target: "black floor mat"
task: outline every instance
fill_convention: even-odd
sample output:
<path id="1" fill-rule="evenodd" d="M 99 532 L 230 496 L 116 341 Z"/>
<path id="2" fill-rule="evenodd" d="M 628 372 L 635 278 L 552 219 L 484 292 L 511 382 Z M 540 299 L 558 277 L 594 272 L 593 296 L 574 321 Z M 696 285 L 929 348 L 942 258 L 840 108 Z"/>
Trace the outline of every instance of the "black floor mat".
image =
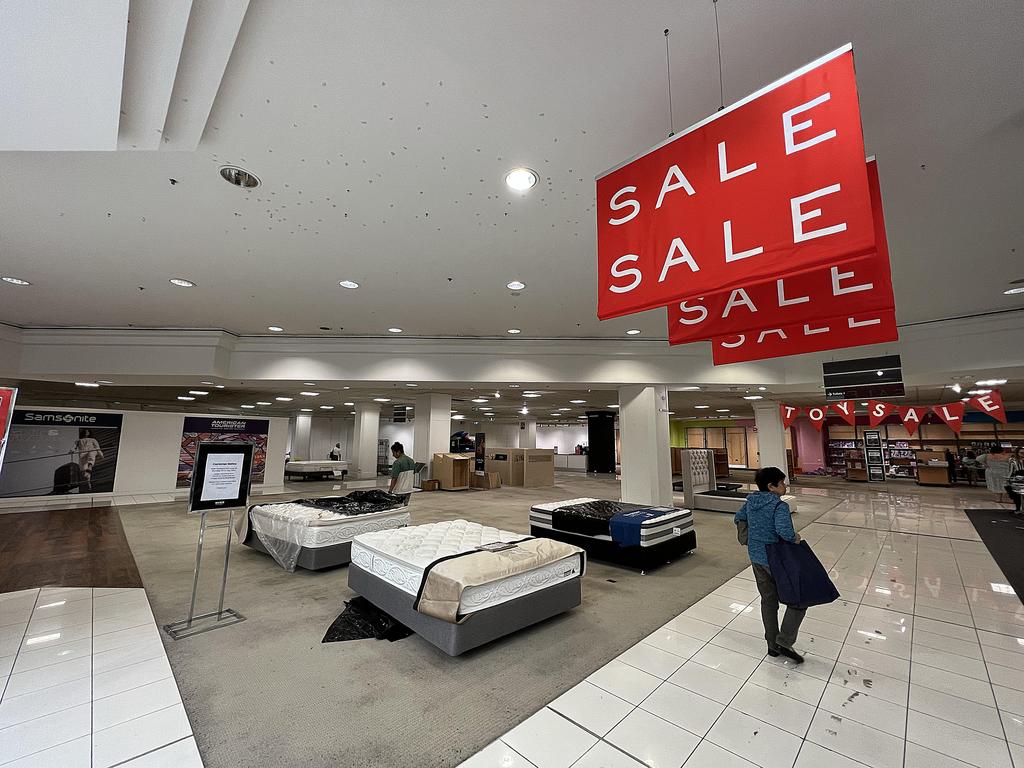
<path id="1" fill-rule="evenodd" d="M 1024 561 L 1021 557 L 1021 553 L 1024 549 L 1024 517 L 1015 516 L 1009 509 L 967 509 L 965 511 L 992 556 L 1018 595 L 1024 595 Z"/>
<path id="2" fill-rule="evenodd" d="M 362 597 L 358 596 L 345 603 L 346 607 L 342 614 L 333 622 L 323 638 L 322 643 L 367 639 L 387 640 L 391 642 L 403 639 L 411 635 L 412 631 Z"/>

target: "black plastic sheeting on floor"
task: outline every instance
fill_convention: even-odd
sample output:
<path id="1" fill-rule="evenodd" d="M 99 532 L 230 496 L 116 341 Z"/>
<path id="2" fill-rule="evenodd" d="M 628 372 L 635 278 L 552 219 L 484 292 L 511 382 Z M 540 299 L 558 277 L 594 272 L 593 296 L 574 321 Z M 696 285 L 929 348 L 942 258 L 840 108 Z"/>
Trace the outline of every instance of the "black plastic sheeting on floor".
<path id="1" fill-rule="evenodd" d="M 342 614 L 334 621 L 323 638 L 322 643 L 368 639 L 387 640 L 391 642 L 403 639 L 411 635 L 412 631 L 362 597 L 358 596 L 345 603 L 346 607 Z"/>
<path id="2" fill-rule="evenodd" d="M 1024 558 L 1020 557 L 1024 549 L 1024 517 L 1014 515 L 1009 509 L 967 509 L 965 511 L 995 561 L 1019 597 L 1024 594 Z"/>

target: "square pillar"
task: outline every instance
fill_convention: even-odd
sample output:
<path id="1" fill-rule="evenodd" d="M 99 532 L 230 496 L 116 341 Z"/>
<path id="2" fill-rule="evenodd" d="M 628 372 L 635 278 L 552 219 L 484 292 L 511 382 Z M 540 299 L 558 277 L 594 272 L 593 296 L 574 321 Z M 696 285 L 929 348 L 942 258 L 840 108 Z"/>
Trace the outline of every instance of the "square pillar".
<path id="1" fill-rule="evenodd" d="M 379 436 L 380 414 L 380 405 L 375 404 L 357 404 L 356 409 L 353 443 L 352 463 L 351 476 L 357 480 L 375 479 L 377 475 L 377 441 Z"/>
<path id="2" fill-rule="evenodd" d="M 535 449 L 537 446 L 537 424 L 536 419 L 530 418 L 520 421 L 519 443 L 518 447 L 526 449 Z"/>
<path id="3" fill-rule="evenodd" d="M 772 402 L 756 402 L 754 406 L 755 423 L 757 431 L 760 468 L 776 466 L 788 475 L 785 435 L 778 403 Z"/>
<path id="4" fill-rule="evenodd" d="M 449 451 L 451 434 L 451 396 L 440 394 L 421 394 L 416 397 L 413 426 L 413 457 L 415 462 L 423 462 L 426 466 L 420 475 L 420 480 L 432 478 L 432 458 L 435 453 L 444 453 Z"/>
<path id="5" fill-rule="evenodd" d="M 666 385 L 652 386 L 632 386 L 619 388 L 619 421 L 621 448 L 621 499 L 627 502 L 665 506 L 671 506 L 673 502 L 669 435 L 668 394 Z"/>
<path id="6" fill-rule="evenodd" d="M 311 414 L 299 414 L 294 419 L 294 434 L 291 449 L 293 459 L 300 460 L 310 460 L 315 458 L 310 455 L 311 441 L 311 428 L 312 418 Z"/>

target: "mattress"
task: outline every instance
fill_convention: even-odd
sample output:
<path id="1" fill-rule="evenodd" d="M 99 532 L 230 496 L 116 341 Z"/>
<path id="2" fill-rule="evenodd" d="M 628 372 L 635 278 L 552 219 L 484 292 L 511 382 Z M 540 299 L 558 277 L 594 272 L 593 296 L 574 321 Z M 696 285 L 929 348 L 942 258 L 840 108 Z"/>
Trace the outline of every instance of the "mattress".
<path id="1" fill-rule="evenodd" d="M 641 527 L 641 547 L 650 547 L 661 543 L 671 538 L 681 536 L 693 529 L 693 521 L 692 512 L 687 509 L 677 509 L 660 516 L 644 522 Z M 554 529 L 552 522 L 552 512 L 561 507 L 599 501 L 593 498 L 578 498 L 536 505 L 531 508 L 530 517 L 531 525 L 540 528 Z M 607 541 L 614 541 L 609 534 L 590 535 L 589 538 Z"/>
<path id="2" fill-rule="evenodd" d="M 323 461 L 290 461 L 286 463 L 285 472 L 291 474 L 319 474 L 339 472 L 349 469 L 349 462 L 345 461 L 335 461 L 325 460 Z"/>
<path id="3" fill-rule="evenodd" d="M 279 539 L 287 536 L 289 540 L 306 548 L 324 547 L 352 541 L 357 535 L 407 526 L 412 522 L 409 513 L 404 507 L 366 514 L 346 516 L 293 503 L 284 503 L 253 506 L 249 511 L 250 516 L 257 517 L 265 524 L 259 526 L 262 531 L 273 531 Z"/>
<path id="4" fill-rule="evenodd" d="M 528 537 L 523 534 L 505 531 L 464 520 L 455 520 L 361 534 L 352 543 L 351 562 L 372 575 L 414 597 L 418 594 L 427 567 L 439 559 L 473 551 L 486 544 L 514 542 Z M 462 594 L 459 613 L 466 614 L 492 607 L 584 575 L 580 556 L 573 555 L 527 572 L 465 589 Z"/>

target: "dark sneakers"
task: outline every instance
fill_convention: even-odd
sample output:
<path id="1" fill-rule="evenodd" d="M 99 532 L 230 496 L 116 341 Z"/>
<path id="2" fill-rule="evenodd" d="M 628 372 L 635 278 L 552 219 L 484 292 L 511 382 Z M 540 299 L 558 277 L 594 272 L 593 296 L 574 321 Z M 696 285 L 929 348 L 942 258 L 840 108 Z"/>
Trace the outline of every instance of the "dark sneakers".
<path id="1" fill-rule="evenodd" d="M 804 658 L 794 650 L 780 645 L 778 649 L 778 653 L 790 659 L 797 664 L 801 664 L 804 662 Z"/>
<path id="2" fill-rule="evenodd" d="M 769 647 L 766 654 L 770 657 L 777 657 L 780 655 L 780 651 L 776 648 Z"/>

